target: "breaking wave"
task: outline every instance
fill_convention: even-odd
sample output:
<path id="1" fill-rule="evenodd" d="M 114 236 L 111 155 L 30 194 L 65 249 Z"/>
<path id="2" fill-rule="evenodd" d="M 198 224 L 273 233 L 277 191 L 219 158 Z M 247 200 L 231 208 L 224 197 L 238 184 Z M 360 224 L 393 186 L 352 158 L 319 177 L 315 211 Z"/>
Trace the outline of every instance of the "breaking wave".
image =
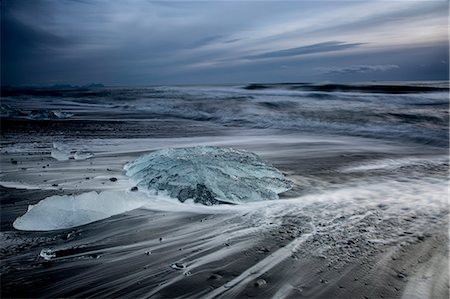
<path id="1" fill-rule="evenodd" d="M 165 87 L 98 89 L 76 89 L 60 92 L 53 90 L 30 90 L 10 92 L 2 99 L 9 111 L 17 111 L 21 113 L 5 113 L 11 117 L 25 117 L 30 114 L 25 108 L 45 107 L 47 111 L 57 111 L 64 103 L 65 115 L 71 115 L 73 119 L 99 118 L 104 119 L 124 119 L 129 118 L 146 120 L 177 119 L 211 124 L 226 127 L 262 128 L 285 129 L 295 131 L 310 131 L 331 134 L 360 136 L 374 138 L 396 140 L 447 147 L 449 139 L 448 128 L 449 117 L 448 82 L 426 83 L 405 85 L 387 84 L 382 85 L 304 84 L 254 84 L 246 86 L 201 86 Z M 33 92 L 37 92 L 41 98 L 35 98 Z M 21 101 L 17 101 L 17 96 L 21 96 Z"/>

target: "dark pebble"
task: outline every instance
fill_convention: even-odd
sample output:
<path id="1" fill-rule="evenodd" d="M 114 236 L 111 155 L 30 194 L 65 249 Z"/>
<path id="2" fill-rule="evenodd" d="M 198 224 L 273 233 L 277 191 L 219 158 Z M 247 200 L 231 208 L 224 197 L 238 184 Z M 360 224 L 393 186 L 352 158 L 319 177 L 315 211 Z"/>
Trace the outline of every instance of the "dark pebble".
<path id="1" fill-rule="evenodd" d="M 172 268 L 178 270 L 180 270 L 186 268 L 186 266 L 182 263 L 175 263 L 171 265 Z"/>
<path id="2" fill-rule="evenodd" d="M 218 274 L 213 274 L 207 279 L 210 280 L 218 280 L 222 278 L 222 276 Z"/>
<path id="3" fill-rule="evenodd" d="M 116 182 L 117 180 L 117 178 L 113 177 L 109 179 L 111 182 Z"/>

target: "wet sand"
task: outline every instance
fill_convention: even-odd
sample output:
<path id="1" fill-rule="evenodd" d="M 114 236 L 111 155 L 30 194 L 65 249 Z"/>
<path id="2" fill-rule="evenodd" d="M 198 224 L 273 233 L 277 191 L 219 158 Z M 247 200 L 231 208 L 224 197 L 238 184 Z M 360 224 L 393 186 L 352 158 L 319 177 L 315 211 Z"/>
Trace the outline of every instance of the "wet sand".
<path id="1" fill-rule="evenodd" d="M 420 234 L 405 231 L 399 234 L 396 241 L 373 240 L 369 237 L 380 234 L 387 239 L 391 229 L 385 231 L 383 223 L 373 224 L 375 218 L 383 213 L 381 208 L 364 217 L 352 230 L 329 229 L 330 223 L 316 223 L 317 219 L 296 214 L 273 218 L 274 223 L 254 223 L 245 220 L 249 213 L 213 214 L 159 212 L 140 209 L 77 228 L 53 232 L 17 232 L 9 227 L 11 220 L 25 211 L 26 206 L 18 200 L 26 197 L 28 202 L 34 202 L 53 193 L 7 189 L 2 188 L 2 293 L 3 297 L 149 297 L 164 298 L 187 297 L 204 297 L 309 298 L 351 297 L 384 298 L 445 298 L 448 294 L 448 240 L 445 216 L 439 219 Z M 57 256 L 48 262 L 38 256 L 42 248 L 51 248 Z M 409 227 L 408 219 L 402 219 L 397 225 Z M 8 199 L 17 203 L 8 205 Z"/>
<path id="2" fill-rule="evenodd" d="M 337 140 L 300 135 L 255 134 L 249 131 L 241 138 L 224 134 L 212 137 L 135 139 L 132 148 L 124 138 L 88 141 L 95 153 L 93 158 L 81 161 L 57 161 L 50 157 L 51 144 L 43 142 L 19 148 L 6 137 L 2 161 L 1 218 L 2 297 L 140 297 L 163 298 L 187 297 L 224 298 L 314 298 L 448 298 L 448 209 L 445 201 L 427 211 L 408 203 L 394 194 L 386 198 L 374 196 L 360 185 L 362 180 L 371 185 L 390 186 L 389 174 L 376 172 L 344 172 L 343 167 L 404 155 L 418 155 L 413 146 L 399 149 L 398 145 L 386 144 L 373 147 L 370 140 L 341 139 Z M 145 152 L 159 147 L 189 145 L 201 143 L 231 146 L 253 150 L 282 170 L 297 186 L 282 196 L 281 200 L 227 208 L 186 210 L 148 206 L 76 228 L 47 232 L 23 232 L 12 229 L 12 221 L 27 211 L 27 206 L 54 194 L 77 194 L 92 190 L 126 190 L 133 186 L 123 174 L 123 164 Z M 426 170 L 432 175 L 445 175 L 445 166 L 438 164 Z M 49 247 L 56 256 L 50 260 L 40 258 L 40 252 Z M 432 149 L 420 151 L 425 160 L 440 150 Z M 72 139 L 75 145 L 86 141 Z M 428 189 L 413 191 L 424 194 Z M 117 182 L 110 182 L 111 177 L 118 178 Z"/>
<path id="3" fill-rule="evenodd" d="M 85 139 L 63 134 L 68 142 L 74 145 L 87 144 L 95 154 L 93 158 L 80 161 L 57 161 L 50 156 L 53 136 L 39 141 L 27 128 L 21 136 L 29 136 L 18 144 L 13 138 L 18 132 L 3 131 L 1 206 L 1 297 L 69 297 L 232 298 L 448 298 L 448 205 L 445 198 L 448 163 L 422 164 L 394 170 L 390 169 L 360 172 L 343 170 L 374 161 L 412 156 L 427 160 L 445 154 L 445 149 L 404 146 L 367 139 L 321 137 L 272 131 L 231 133 L 227 130 L 212 134 L 182 126 L 187 131 L 174 138 L 147 135 L 142 131 L 131 139 L 122 138 L 114 132 L 99 139 Z M 196 144 L 209 144 L 242 148 L 254 151 L 286 174 L 295 184 L 294 190 L 284 193 L 281 200 L 226 207 L 192 209 L 177 205 L 170 208 L 151 205 L 76 228 L 47 232 L 16 231 L 12 226 L 13 220 L 26 212 L 27 207 L 51 195 L 77 194 L 93 190 L 127 190 L 133 186 L 123 174 L 123 164 L 147 151 L 168 146 L 188 146 Z M 48 261 L 40 256 L 40 252 L 49 247 L 56 256 Z M 87 122 L 83 130 L 96 124 Z M 426 174 L 433 178 L 423 183 Z M 413 191 L 414 182 L 421 182 Z"/>

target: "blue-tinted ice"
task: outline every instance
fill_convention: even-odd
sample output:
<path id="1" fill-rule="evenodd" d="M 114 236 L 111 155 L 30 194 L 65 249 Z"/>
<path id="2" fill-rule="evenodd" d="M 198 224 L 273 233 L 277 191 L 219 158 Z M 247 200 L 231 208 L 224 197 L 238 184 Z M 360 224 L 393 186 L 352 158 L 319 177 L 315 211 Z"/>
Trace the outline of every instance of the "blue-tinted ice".
<path id="1" fill-rule="evenodd" d="M 236 203 L 265 200 L 278 199 L 278 194 L 288 190 L 292 187 L 292 183 L 286 179 L 280 171 L 265 162 L 255 154 L 250 152 L 228 148 L 210 147 L 195 147 L 191 148 L 167 149 L 156 151 L 141 157 L 125 166 L 126 174 L 142 188 L 158 191 L 164 190 L 172 197 L 178 198 L 182 202 L 191 199 L 198 203 L 209 205 L 221 203 Z"/>

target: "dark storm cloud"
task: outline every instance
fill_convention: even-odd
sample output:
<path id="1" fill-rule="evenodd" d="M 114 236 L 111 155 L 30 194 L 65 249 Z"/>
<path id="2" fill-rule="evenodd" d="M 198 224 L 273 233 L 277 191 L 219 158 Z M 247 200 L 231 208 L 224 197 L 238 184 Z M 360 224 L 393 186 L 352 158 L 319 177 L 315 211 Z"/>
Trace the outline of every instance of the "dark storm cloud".
<path id="1" fill-rule="evenodd" d="M 11 53 L 13 56 L 25 53 L 28 51 L 41 50 L 45 51 L 45 50 L 67 45 L 68 41 L 61 37 L 46 31 L 38 29 L 24 23 L 13 16 L 9 15 L 5 15 L 2 21 L 8 25 L 6 26 L 2 26 L 2 41 L 4 45 L 2 49 L 7 51 L 11 50 Z"/>
<path id="2" fill-rule="evenodd" d="M 273 58 L 295 56 L 318 53 L 338 51 L 355 47 L 362 45 L 362 43 L 347 43 L 335 41 L 326 42 L 305 46 L 287 49 L 276 51 L 268 52 L 250 56 L 243 57 L 249 59 L 260 59 Z"/>
<path id="3" fill-rule="evenodd" d="M 2 84 L 44 84 L 65 83 L 82 84 L 92 82 L 121 85 L 188 83 L 204 83 L 272 81 L 350 80 L 369 79 L 382 77 L 389 81 L 420 77 L 424 79 L 448 76 L 447 66 L 439 61 L 448 60 L 447 13 L 448 1 L 412 2 L 378 1 L 276 2 L 214 1 L 188 2 L 129 0 L 113 1 L 91 0 L 2 0 L 1 4 Z M 328 71 L 316 72 L 320 68 L 328 68 Z M 398 68 L 383 67 L 397 64 Z"/>

